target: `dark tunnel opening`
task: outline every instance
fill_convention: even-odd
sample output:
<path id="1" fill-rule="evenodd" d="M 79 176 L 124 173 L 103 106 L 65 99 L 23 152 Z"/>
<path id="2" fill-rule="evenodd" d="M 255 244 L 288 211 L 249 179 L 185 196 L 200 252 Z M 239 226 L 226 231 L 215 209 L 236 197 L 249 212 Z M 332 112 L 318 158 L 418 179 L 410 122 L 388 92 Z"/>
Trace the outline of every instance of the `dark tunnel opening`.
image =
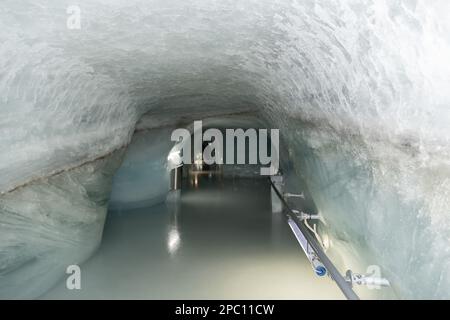
<path id="1" fill-rule="evenodd" d="M 259 148 L 251 150 L 250 135 L 245 137 L 244 154 L 245 164 L 237 164 L 238 152 L 234 156 L 235 163 L 208 164 L 195 153 L 193 143 L 189 146 L 192 162 L 175 168 L 170 167 L 171 155 L 179 143 L 169 140 L 174 127 L 144 129 L 140 128 L 134 135 L 113 181 L 112 193 L 101 244 L 97 250 L 82 266 L 87 285 L 79 293 L 67 292 L 65 280 L 44 295 L 43 299 L 96 299 L 100 298 L 153 299 L 248 299 L 257 297 L 263 299 L 343 299 L 343 295 L 330 279 L 317 279 L 290 230 L 282 213 L 273 209 L 271 189 L 268 176 L 260 175 Z M 225 137 L 225 130 L 254 130 L 258 138 L 258 128 L 264 128 L 268 124 L 255 115 L 246 113 L 202 119 L 203 127 L 197 133 L 190 122 L 178 126 L 188 128 L 193 142 L 195 133 L 203 135 L 208 129 L 218 129 Z M 309 212 L 314 212 L 313 200 L 309 197 L 297 202 L 297 207 Z M 171 180 L 178 169 L 180 177 L 179 187 Z M 252 150 L 256 154 L 257 164 L 249 164 Z M 202 154 L 214 139 L 201 143 Z M 279 154 L 280 162 L 287 164 L 286 153 Z M 224 141 L 224 151 L 219 154 L 225 161 L 227 149 Z M 237 152 L 238 139 L 234 137 L 234 147 Z M 136 194 L 142 190 L 147 190 L 145 194 Z M 151 190 L 153 185 L 157 185 L 157 190 Z M 165 183 L 154 183 L 159 179 Z"/>
<path id="2" fill-rule="evenodd" d="M 176 232 L 169 233 L 177 206 L 191 218 L 188 200 L 197 193 L 189 186 L 179 202 L 166 195 L 172 183 L 168 158 L 174 146 L 171 135 L 176 128 L 191 129 L 195 120 L 204 119 L 206 128 L 259 128 L 280 129 L 280 164 L 283 180 L 283 194 L 303 194 L 307 201 L 292 196 L 289 200 L 293 209 L 322 217 L 308 232 L 319 241 L 342 276 L 349 270 L 360 275 L 375 274 L 390 281 L 390 288 L 373 291 L 363 286 L 353 288 L 363 298 L 450 298 L 449 224 L 450 191 L 449 106 L 450 52 L 449 1 L 330 1 L 303 0 L 189 1 L 132 0 L 122 1 L 79 0 L 77 6 L 68 1 L 25 0 L 20 2 L 7 0 L 0 10 L 0 275 L 0 298 L 38 298 L 63 285 L 69 266 L 86 266 L 102 259 L 102 245 L 114 244 L 111 229 L 126 241 L 107 247 L 118 260 L 143 259 L 133 267 L 171 269 L 167 238 L 177 243 Z M 273 192 L 260 178 L 243 178 L 246 168 L 232 168 L 223 190 L 209 174 L 199 177 L 205 199 L 247 194 L 264 215 L 260 227 L 271 232 L 252 234 L 261 240 L 250 263 L 245 258 L 245 246 L 239 247 L 243 265 L 242 274 L 234 274 L 232 258 L 225 263 L 227 273 L 218 276 L 225 286 L 248 276 L 249 286 L 259 289 L 257 275 L 270 277 L 265 283 L 280 283 L 279 296 L 298 293 L 299 284 L 285 282 L 274 272 L 263 273 L 264 266 L 292 271 L 302 253 L 288 226 L 271 220 Z M 197 227 L 208 222 L 208 208 L 198 209 L 200 220 L 178 220 L 196 245 Z M 265 265 L 257 252 L 268 250 L 269 236 L 279 232 L 286 241 Z M 145 252 L 144 244 L 159 243 L 158 257 L 134 255 L 124 247 L 128 239 Z M 252 212 L 230 209 L 233 214 L 250 215 L 242 222 L 251 229 Z M 180 263 L 171 274 L 176 278 L 184 272 Z M 228 227 L 225 215 L 218 215 L 218 224 Z M 246 183 L 257 183 L 258 198 Z M 199 269 L 191 268 L 190 277 L 199 278 Z M 217 292 L 218 297 L 225 292 L 239 294 L 238 288 Z M 154 215 L 138 212 L 143 208 L 156 211 Z M 169 296 L 160 281 L 159 294 Z M 127 278 L 127 268 L 122 268 L 119 278 Z M 146 295 L 147 284 L 135 293 Z M 296 246 L 297 254 L 282 255 Z M 188 282 L 179 294 L 190 292 Z M 80 294 L 74 289 L 61 296 Z M 211 270 L 219 269 L 213 258 Z M 242 296 L 251 296 L 250 292 L 242 291 Z M 217 236 L 226 242 L 219 229 Z M 222 166 L 224 179 L 228 169 Z M 259 268 L 252 277 L 251 268 Z"/>

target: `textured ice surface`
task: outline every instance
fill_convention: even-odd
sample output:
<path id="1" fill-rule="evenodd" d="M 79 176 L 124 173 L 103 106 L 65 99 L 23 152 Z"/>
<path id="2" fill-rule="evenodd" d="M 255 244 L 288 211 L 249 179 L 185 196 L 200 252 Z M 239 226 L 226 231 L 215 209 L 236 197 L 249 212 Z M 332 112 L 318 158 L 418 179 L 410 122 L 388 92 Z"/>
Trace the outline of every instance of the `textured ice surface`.
<path id="1" fill-rule="evenodd" d="M 170 139 L 173 128 L 166 128 L 138 131 L 134 134 L 122 165 L 114 177 L 109 207 L 112 210 L 118 210 L 150 206 L 164 201 L 169 190 L 169 181 L 170 173 L 167 164 L 167 157 L 174 144 Z"/>
<path id="2" fill-rule="evenodd" d="M 107 209 L 108 199 L 114 173 L 120 164 L 124 150 L 118 151 L 106 158 L 82 166 L 73 170 L 35 181 L 27 186 L 4 195 L 0 199 L 0 298 L 34 298 L 45 292 L 65 273 L 67 266 L 74 264 L 79 264 L 88 258 L 100 243 Z"/>
<path id="3" fill-rule="evenodd" d="M 319 209 L 327 219 L 332 235 L 358 256 L 363 248 L 372 254 L 366 263 L 382 265 L 399 297 L 450 298 L 449 222 L 450 166 L 450 97 L 448 89 L 450 84 L 450 26 L 448 1 L 391 0 L 301 0 L 291 1 L 245 0 L 146 1 L 140 0 L 78 0 L 81 11 L 81 30 L 66 29 L 67 8 L 73 1 L 3 0 L 0 13 L 0 190 L 4 192 L 33 178 L 71 167 L 105 154 L 128 143 L 135 122 L 145 111 L 173 113 L 174 122 L 191 110 L 204 115 L 221 111 L 259 110 L 281 134 L 288 146 L 297 174 L 304 176 Z"/>

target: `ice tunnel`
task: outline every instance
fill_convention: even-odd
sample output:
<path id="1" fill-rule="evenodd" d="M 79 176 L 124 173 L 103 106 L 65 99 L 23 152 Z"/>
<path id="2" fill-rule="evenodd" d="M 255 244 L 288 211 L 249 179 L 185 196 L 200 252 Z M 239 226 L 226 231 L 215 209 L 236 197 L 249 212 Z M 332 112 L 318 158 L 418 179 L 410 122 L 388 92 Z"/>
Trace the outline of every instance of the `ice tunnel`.
<path id="1" fill-rule="evenodd" d="M 294 183 L 301 180 L 326 223 L 331 258 L 342 271 L 377 265 L 391 284 L 391 292 L 383 297 L 409 299 L 450 299 L 450 103 L 450 20 L 450 2 L 443 0 L 349 0 L 244 0 L 149 0 L 57 0 L 3 0 L 0 9 L 0 245 L 0 298 L 38 298 L 65 275 L 66 265 L 83 263 L 94 253 L 101 241 L 108 208 L 119 207 L 126 203 L 160 203 L 167 197 L 168 183 L 166 157 L 171 148 L 170 131 L 199 119 L 217 119 L 227 125 L 237 125 L 245 117 L 249 123 L 280 129 L 282 169 Z M 127 169 L 130 162 L 138 165 Z"/>

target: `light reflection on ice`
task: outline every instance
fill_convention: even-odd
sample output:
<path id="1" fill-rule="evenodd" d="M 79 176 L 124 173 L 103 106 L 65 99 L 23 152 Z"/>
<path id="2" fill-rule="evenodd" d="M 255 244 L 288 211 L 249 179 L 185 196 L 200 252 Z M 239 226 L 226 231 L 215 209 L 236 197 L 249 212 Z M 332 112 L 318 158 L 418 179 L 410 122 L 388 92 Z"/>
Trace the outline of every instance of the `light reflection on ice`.
<path id="1" fill-rule="evenodd" d="M 3 2 L 0 12 L 0 97 L 0 192 L 6 192 L 31 180 L 74 167 L 107 154 L 129 142 L 135 123 L 144 112 L 151 111 L 158 124 L 173 124 L 187 115 L 203 116 L 220 111 L 259 110 L 281 133 L 289 148 L 295 174 L 304 176 L 317 205 L 332 229 L 331 235 L 341 240 L 360 257 L 362 249 L 387 271 L 399 296 L 410 298 L 450 298 L 449 254 L 450 224 L 448 217 L 449 195 L 450 124 L 450 65 L 447 61 L 450 54 L 450 2 L 445 0 L 428 1 L 386 0 L 315 1 L 229 0 L 224 1 L 190 0 L 176 1 L 154 0 L 80 0 L 82 24 L 80 30 L 66 29 L 67 9 L 71 1 L 24 0 Z"/>

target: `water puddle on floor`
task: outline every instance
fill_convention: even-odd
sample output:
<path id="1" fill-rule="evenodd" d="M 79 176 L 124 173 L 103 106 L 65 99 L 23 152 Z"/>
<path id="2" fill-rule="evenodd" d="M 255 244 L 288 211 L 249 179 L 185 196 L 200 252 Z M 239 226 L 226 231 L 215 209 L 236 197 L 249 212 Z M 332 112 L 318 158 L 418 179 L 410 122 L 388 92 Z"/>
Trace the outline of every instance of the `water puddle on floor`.
<path id="1" fill-rule="evenodd" d="M 102 243 L 96 254 L 81 266 L 81 290 L 68 290 L 64 279 L 41 298 L 48 299 L 342 299 L 343 295 L 330 278 L 317 278 L 281 214 L 271 213 L 270 187 L 267 179 L 220 179 L 203 177 L 196 186 L 183 188 L 178 202 L 170 202 L 152 207 L 109 213 L 105 227 Z"/>

